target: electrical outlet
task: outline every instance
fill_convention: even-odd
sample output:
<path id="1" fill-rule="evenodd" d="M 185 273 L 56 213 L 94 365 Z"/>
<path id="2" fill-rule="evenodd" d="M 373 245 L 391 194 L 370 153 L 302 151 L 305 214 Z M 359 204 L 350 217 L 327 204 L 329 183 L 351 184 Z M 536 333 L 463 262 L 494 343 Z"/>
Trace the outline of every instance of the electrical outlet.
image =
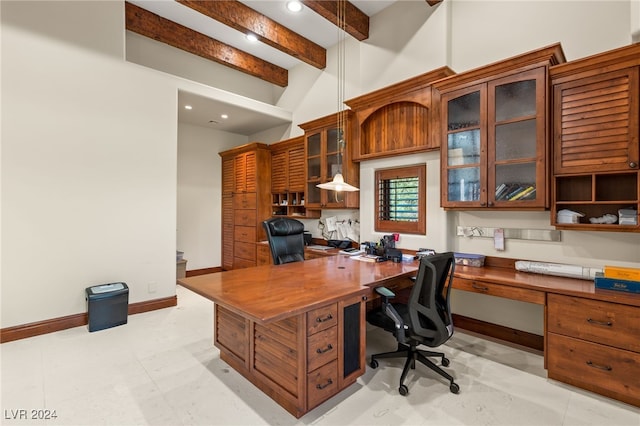
<path id="1" fill-rule="evenodd" d="M 148 283 L 148 293 L 155 293 L 157 290 L 157 283 L 154 281 Z"/>
<path id="2" fill-rule="evenodd" d="M 465 236 L 464 231 L 465 228 L 462 226 L 457 226 L 456 235 L 459 236 Z"/>

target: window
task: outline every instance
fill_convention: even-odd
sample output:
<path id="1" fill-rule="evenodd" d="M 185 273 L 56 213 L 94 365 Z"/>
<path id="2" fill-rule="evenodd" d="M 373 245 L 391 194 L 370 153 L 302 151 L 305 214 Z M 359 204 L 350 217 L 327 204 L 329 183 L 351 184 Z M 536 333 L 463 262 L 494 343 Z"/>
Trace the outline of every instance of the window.
<path id="1" fill-rule="evenodd" d="M 375 175 L 376 182 L 375 213 L 375 231 L 384 232 L 393 232 L 417 234 L 426 234 L 426 164 L 410 166 L 390 169 L 376 170 Z"/>

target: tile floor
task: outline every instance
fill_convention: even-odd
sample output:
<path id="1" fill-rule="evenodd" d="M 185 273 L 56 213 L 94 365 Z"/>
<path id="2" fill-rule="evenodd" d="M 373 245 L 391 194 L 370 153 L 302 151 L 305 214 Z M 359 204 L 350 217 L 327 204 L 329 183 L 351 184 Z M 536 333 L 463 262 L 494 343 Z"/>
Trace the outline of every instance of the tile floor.
<path id="1" fill-rule="evenodd" d="M 368 369 L 357 383 L 297 420 L 221 360 L 212 342 L 212 303 L 178 285 L 178 306 L 131 316 L 127 325 L 91 333 L 81 327 L 0 345 L 1 367 L 1 425 L 49 424 L 68 425 L 436 425 L 619 425 L 640 426 L 640 409 L 546 379 L 541 354 L 515 348 L 458 331 L 443 349 L 451 361 L 450 367 L 462 391 L 458 395 L 450 394 L 447 385 L 418 366 L 417 375 L 409 374 L 407 398 L 397 393 L 401 361 L 382 362 L 377 370 Z M 390 350 L 396 346 L 391 336 L 371 327 L 368 331 L 368 353 Z M 48 420 L 32 419 L 31 415 L 45 414 L 54 410 L 57 418 Z M 19 418 L 26 412 L 27 420 Z"/>

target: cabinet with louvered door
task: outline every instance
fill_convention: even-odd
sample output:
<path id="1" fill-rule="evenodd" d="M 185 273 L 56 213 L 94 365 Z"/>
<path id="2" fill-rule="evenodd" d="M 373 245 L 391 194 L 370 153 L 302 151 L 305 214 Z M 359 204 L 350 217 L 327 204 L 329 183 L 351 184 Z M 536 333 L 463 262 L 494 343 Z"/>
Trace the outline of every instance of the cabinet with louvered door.
<path id="1" fill-rule="evenodd" d="M 235 185 L 235 158 L 232 156 L 222 157 L 222 212 L 222 242 L 221 263 L 223 270 L 228 270 L 233 268 L 234 224 L 233 197 L 233 193 Z"/>
<path id="2" fill-rule="evenodd" d="M 272 206 L 272 216 L 309 217 L 305 207 L 305 174 L 304 137 L 301 136 L 270 145 L 272 156 L 271 186 Z"/>
<path id="3" fill-rule="evenodd" d="M 256 243 L 266 238 L 261 223 L 270 216 L 271 156 L 268 145 L 260 143 L 251 143 L 220 153 L 222 160 L 222 266 L 224 270 L 256 266 L 257 258 Z"/>
<path id="4" fill-rule="evenodd" d="M 553 146 L 554 156 L 553 167 L 552 224 L 560 229 L 575 229 L 632 232 L 640 232 L 637 213 L 640 206 L 640 124 L 640 45 L 629 46 L 551 68 L 550 72 L 553 88 Z M 568 210 L 580 213 L 578 223 L 567 223 L 557 213 Z M 632 220 L 620 219 L 622 209 Z"/>

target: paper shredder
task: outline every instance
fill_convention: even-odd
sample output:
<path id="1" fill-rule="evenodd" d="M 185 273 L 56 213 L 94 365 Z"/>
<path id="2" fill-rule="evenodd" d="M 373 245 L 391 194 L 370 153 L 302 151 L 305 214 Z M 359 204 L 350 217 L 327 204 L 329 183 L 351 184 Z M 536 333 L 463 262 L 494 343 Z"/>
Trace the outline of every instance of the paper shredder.
<path id="1" fill-rule="evenodd" d="M 90 332 L 96 331 L 121 325 L 126 324 L 128 317 L 128 302 L 129 290 L 127 285 L 122 282 L 116 282 L 107 284 L 98 285 L 86 288 L 86 295 L 88 318 L 88 328 Z"/>

